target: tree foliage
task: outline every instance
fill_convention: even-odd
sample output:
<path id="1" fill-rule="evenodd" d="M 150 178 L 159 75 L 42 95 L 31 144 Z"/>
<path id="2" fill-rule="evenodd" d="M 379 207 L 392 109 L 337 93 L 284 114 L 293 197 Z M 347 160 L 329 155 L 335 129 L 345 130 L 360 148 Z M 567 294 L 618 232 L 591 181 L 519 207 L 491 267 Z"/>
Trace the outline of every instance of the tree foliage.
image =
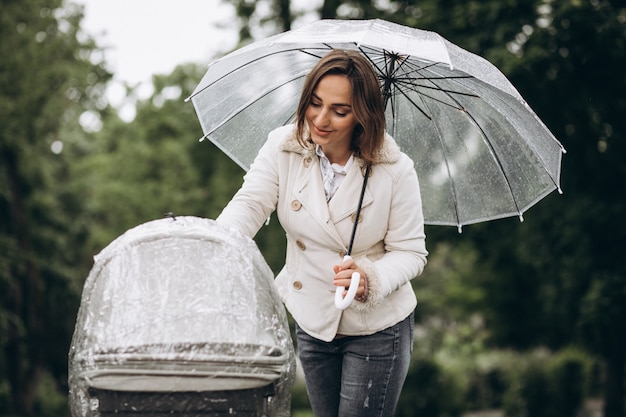
<path id="1" fill-rule="evenodd" d="M 191 63 L 178 66 L 172 74 L 153 76 L 154 93 L 146 99 L 137 101 L 136 117 L 130 122 L 123 122 L 114 112 L 105 116 L 102 130 L 93 134 L 89 149 L 76 150 L 74 169 L 75 185 L 86 198 L 91 232 L 83 254 L 86 261 L 124 231 L 137 225 L 163 216 L 167 213 L 215 218 L 241 185 L 244 171 L 209 141 L 198 142 L 202 132 L 192 104 L 182 102 L 193 91 L 204 70 L 202 66 Z M 282 266 L 283 238 L 275 239 L 278 226 L 277 222 L 270 222 L 270 227 L 263 229 L 256 239 L 270 265 L 276 270 Z"/>
<path id="2" fill-rule="evenodd" d="M 528 211 L 523 224 L 512 218 L 469 226 L 460 234 L 449 228 L 427 226 L 430 262 L 423 277 L 414 283 L 420 302 L 417 315 L 421 325 L 449 323 L 440 333 L 443 342 L 459 344 L 458 352 L 491 347 L 524 350 L 544 345 L 555 350 L 575 343 L 604 358 L 607 373 L 605 417 L 623 417 L 626 340 L 626 271 L 620 256 L 626 240 L 625 206 L 622 193 L 626 186 L 625 142 L 626 80 L 618 70 L 626 65 L 626 7 L 617 1 L 599 0 L 492 0 L 488 1 L 432 0 L 345 1 L 327 0 L 312 12 L 321 18 L 379 18 L 438 32 L 451 41 L 490 60 L 504 72 L 568 151 L 563 160 L 562 180 L 563 196 L 554 192 Z M 203 69 L 193 63 L 180 66 L 171 74 L 153 76 L 154 94 L 137 102 L 137 116 L 130 122 L 123 121 L 101 98 L 109 76 L 97 45 L 79 32 L 82 9 L 60 0 L 2 0 L 0 19 L 0 321 L 0 414 L 43 415 L 41 397 L 60 407 L 48 393 L 64 391 L 67 354 L 82 282 L 91 267 L 91 257 L 125 230 L 168 213 L 214 218 L 241 184 L 243 171 L 210 143 L 198 143 L 201 131 L 191 104 L 183 102 L 201 78 Z M 287 0 L 230 2 L 239 13 L 241 42 L 289 29 L 305 13 Z M 274 217 L 255 239 L 275 272 L 284 263 L 284 235 Z M 78 121 L 98 120 L 102 129 L 84 129 Z"/>
<path id="3" fill-rule="evenodd" d="M 89 233 L 84 224 L 74 221 L 82 209 L 81 196 L 72 192 L 68 176 L 68 159 L 58 153 L 81 112 L 91 108 L 97 108 L 103 84 L 109 75 L 93 55 L 95 48 L 91 41 L 79 41 L 77 35 L 82 11 L 74 7 L 62 8 L 62 2 L 37 0 L 17 1 L 3 0 L 0 21 L 0 142 L 0 346 L 0 385 L 9 386 L 10 399 L 8 412 L 32 416 L 34 396 L 42 375 L 48 371 L 61 385 L 66 371 L 66 360 L 72 323 L 66 319 L 74 314 L 78 298 L 71 285 L 78 264 L 75 250 Z"/>

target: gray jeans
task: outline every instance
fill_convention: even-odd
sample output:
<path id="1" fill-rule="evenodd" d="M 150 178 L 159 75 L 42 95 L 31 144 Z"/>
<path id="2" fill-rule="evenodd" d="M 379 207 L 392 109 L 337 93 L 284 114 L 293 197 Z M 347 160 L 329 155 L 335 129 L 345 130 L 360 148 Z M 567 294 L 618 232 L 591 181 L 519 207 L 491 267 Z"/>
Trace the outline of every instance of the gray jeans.
<path id="1" fill-rule="evenodd" d="M 364 417 L 371 416 L 384 417 L 393 416 L 409 367 L 413 343 L 414 314 L 412 312 L 406 319 L 389 328 L 368 336 L 347 336 L 326 342 L 311 337 L 296 325 L 298 355 L 304 372 L 308 395 L 315 417 Z"/>

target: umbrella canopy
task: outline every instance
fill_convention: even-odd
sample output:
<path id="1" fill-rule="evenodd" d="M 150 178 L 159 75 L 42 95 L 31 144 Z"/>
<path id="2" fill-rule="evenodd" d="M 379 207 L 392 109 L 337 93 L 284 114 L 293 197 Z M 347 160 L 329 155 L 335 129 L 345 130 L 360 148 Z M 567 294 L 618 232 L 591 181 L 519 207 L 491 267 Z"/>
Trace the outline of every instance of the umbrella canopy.
<path id="1" fill-rule="evenodd" d="M 420 182 L 425 223 L 459 226 L 499 218 L 522 215 L 532 205 L 559 187 L 561 159 L 564 149 L 502 73 L 486 60 L 451 43 L 436 33 L 410 28 L 380 20 L 321 20 L 251 44 L 213 62 L 190 98 L 197 112 L 205 136 L 241 166 L 247 170 L 272 129 L 292 122 L 306 76 L 319 59 L 332 49 L 357 50 L 367 57 L 377 71 L 386 105 L 387 129 L 405 153 L 413 159 Z"/>

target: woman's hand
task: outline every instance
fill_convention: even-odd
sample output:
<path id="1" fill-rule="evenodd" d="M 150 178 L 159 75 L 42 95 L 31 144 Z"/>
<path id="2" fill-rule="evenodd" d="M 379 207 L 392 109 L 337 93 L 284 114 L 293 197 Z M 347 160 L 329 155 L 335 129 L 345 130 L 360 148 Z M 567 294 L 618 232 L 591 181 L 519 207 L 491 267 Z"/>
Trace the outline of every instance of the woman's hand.
<path id="1" fill-rule="evenodd" d="M 333 269 L 335 273 L 333 284 L 334 286 L 347 288 L 343 293 L 344 298 L 347 293 L 347 289 L 350 285 L 352 274 L 357 271 L 360 275 L 360 279 L 358 288 L 354 299 L 361 302 L 367 301 L 368 291 L 368 281 L 367 274 L 359 268 L 352 258 L 347 258 L 339 265 L 335 265 Z"/>

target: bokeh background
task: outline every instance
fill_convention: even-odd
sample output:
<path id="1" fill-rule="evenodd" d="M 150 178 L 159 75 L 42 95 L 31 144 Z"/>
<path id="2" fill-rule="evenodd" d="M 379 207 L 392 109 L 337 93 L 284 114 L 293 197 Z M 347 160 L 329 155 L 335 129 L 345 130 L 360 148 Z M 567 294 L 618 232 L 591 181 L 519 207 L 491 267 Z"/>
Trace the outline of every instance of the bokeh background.
<path id="1" fill-rule="evenodd" d="M 137 83 L 120 83 L 103 45 L 83 27 L 84 5 L 64 0 L 0 0 L 0 416 L 67 417 L 67 356 L 83 284 L 95 254 L 125 230 L 168 213 L 214 218 L 241 184 L 243 171 L 209 143 L 197 142 L 202 133 L 190 103 L 183 102 L 199 81 L 210 60 L 252 40 L 287 30 L 313 18 L 380 18 L 438 33 L 462 47 L 487 58 L 503 71 L 568 151 L 563 160 L 562 195 L 552 193 L 525 214 L 525 221 L 506 219 L 464 227 L 460 235 L 455 228 L 427 226 L 429 261 L 425 274 L 413 282 L 418 300 L 414 357 L 397 416 L 582 417 L 624 417 L 626 368 L 626 86 L 626 4 L 616 0 L 325 0 L 307 5 L 287 0 L 239 0 L 215 2 L 228 18 L 206 20 L 218 42 L 202 61 L 176 62 L 171 71 L 153 73 L 147 91 Z M 270 266 L 276 271 L 284 264 L 284 234 L 275 218 L 255 238 Z M 303 385 L 299 382 L 293 389 L 293 416 L 311 416 Z M 137 32 L 159 11 L 153 8 L 135 23 Z M 117 90 L 115 101 L 110 94 L 113 83 Z"/>

